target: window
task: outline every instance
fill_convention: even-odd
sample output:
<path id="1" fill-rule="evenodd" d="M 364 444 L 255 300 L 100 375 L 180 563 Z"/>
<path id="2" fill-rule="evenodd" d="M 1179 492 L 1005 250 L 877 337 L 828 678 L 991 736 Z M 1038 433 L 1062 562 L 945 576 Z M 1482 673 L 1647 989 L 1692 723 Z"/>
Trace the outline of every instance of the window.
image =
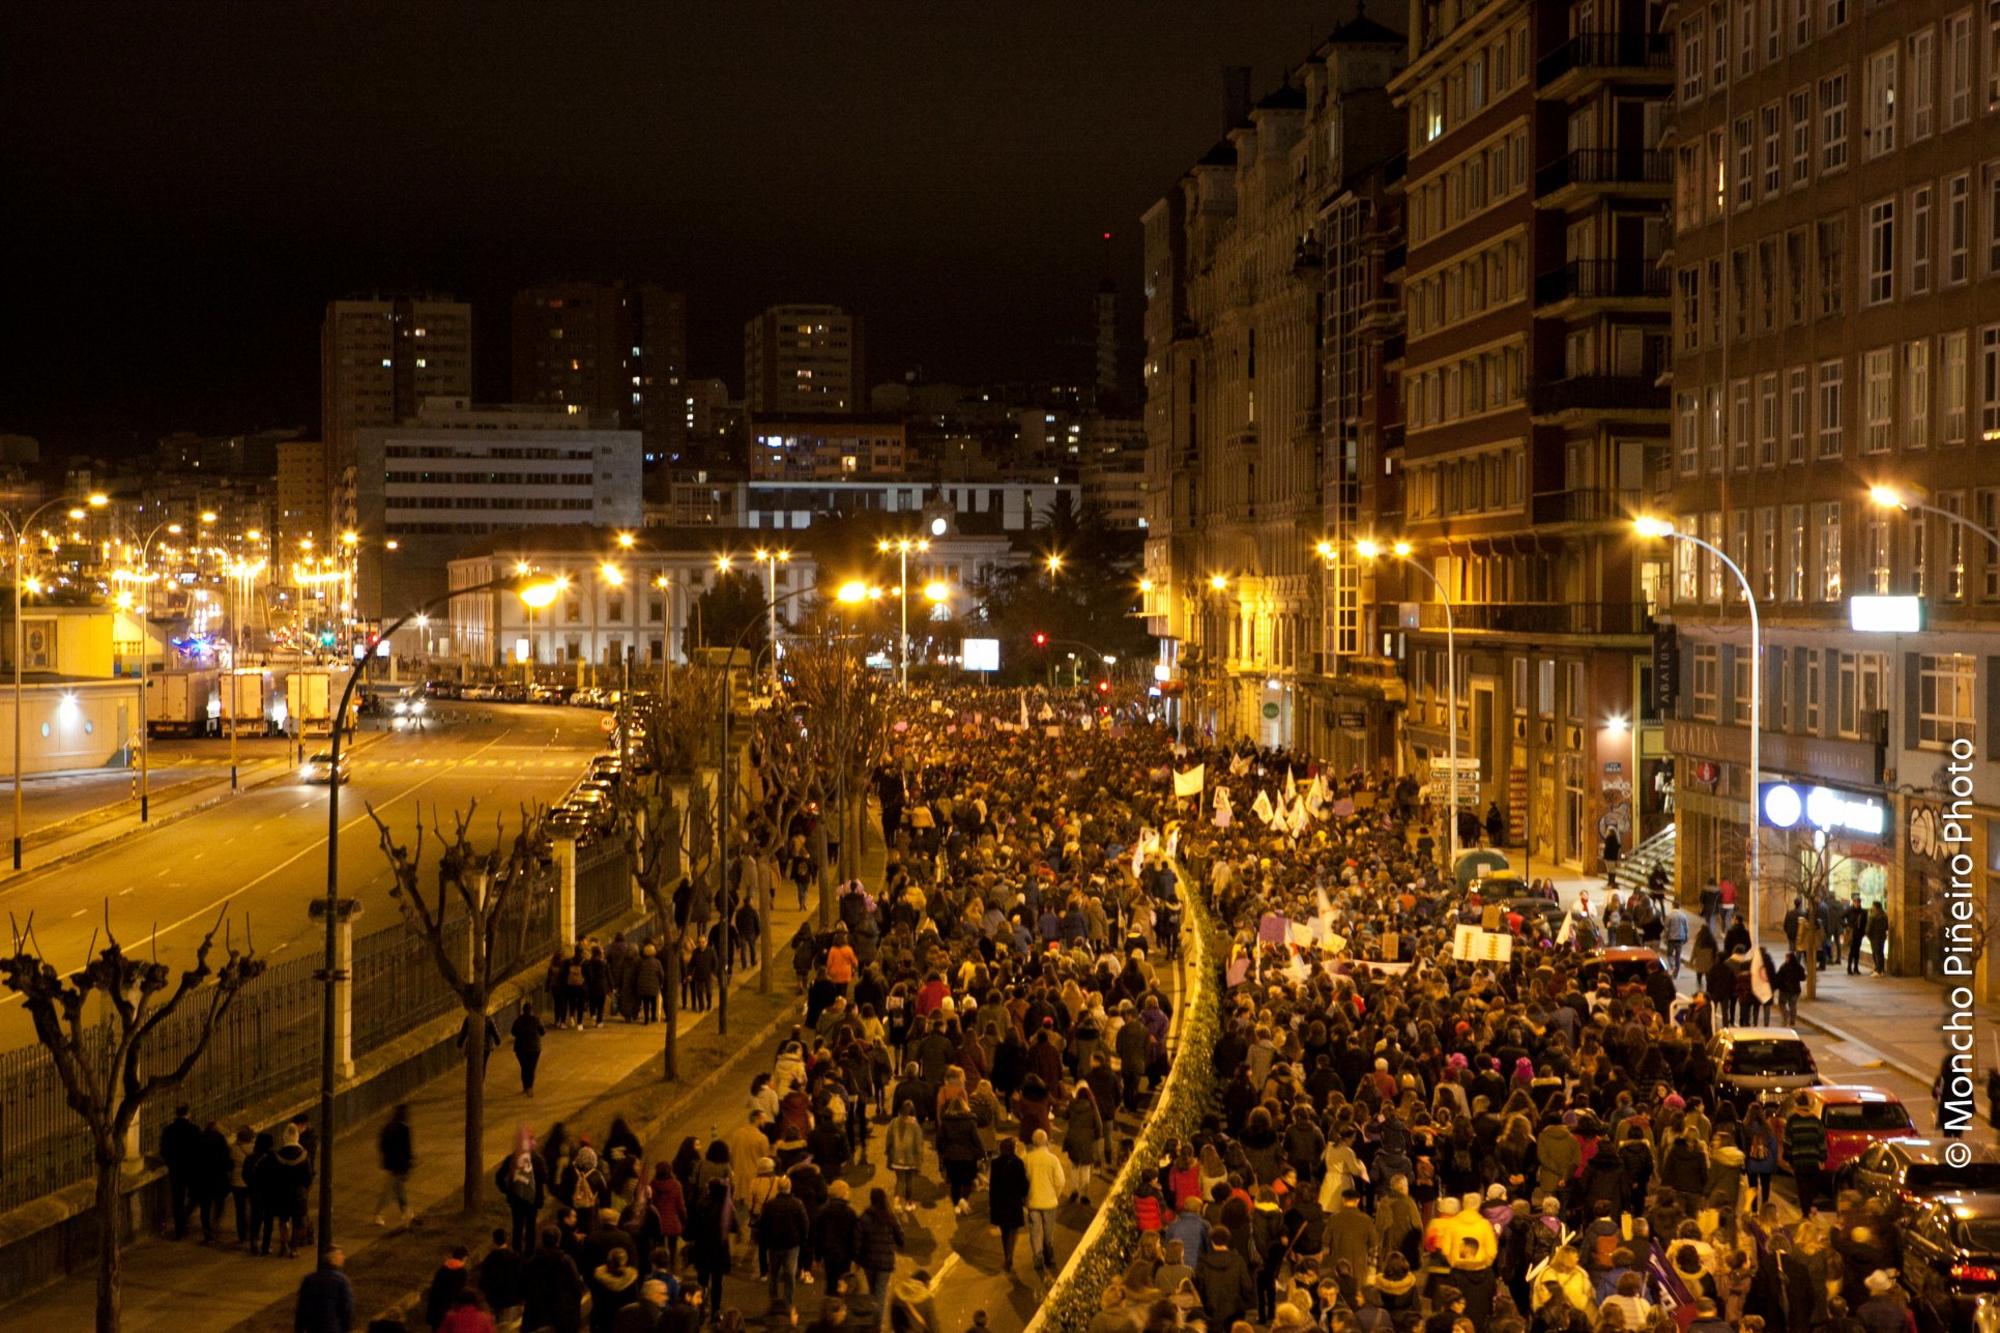
<path id="1" fill-rule="evenodd" d="M 1785 601 L 1797 603 L 1804 600 L 1807 576 L 1806 523 L 1804 505 L 1787 505 L 1784 510 L 1785 550 Z"/>
<path id="2" fill-rule="evenodd" d="M 1677 396 L 1675 428 L 1678 469 L 1681 475 L 1698 475 L 1700 467 L 1699 417 L 1699 400 L 1693 392 L 1680 392 Z"/>
<path id="3" fill-rule="evenodd" d="M 2000 326 L 1989 326 L 1981 331 L 1979 379 L 1979 442 L 1985 444 L 2000 442 Z"/>
<path id="4" fill-rule="evenodd" d="M 1710 71 L 1710 88 L 1718 92 L 1727 85 L 1729 78 L 1729 27 L 1727 13 L 1723 4 L 1713 3 L 1709 7 L 1711 52 Z"/>
<path id="5" fill-rule="evenodd" d="M 1698 644 L 1692 648 L 1692 712 L 1695 719 L 1713 721 L 1718 719 L 1718 649 L 1716 645 Z"/>
<path id="6" fill-rule="evenodd" d="M 1908 524 L 1910 536 L 1910 564 L 1911 578 L 1908 594 L 1920 597 L 1927 595 L 1928 587 L 1929 540 L 1929 521 L 1927 516 L 1921 513 L 1908 515 Z"/>
<path id="7" fill-rule="evenodd" d="M 1864 357 L 1864 400 L 1865 426 L 1862 447 L 1864 453 L 1879 453 L 1888 451 L 1892 438 L 1894 365 L 1895 349 L 1890 346 L 1867 350 Z"/>
<path id="8" fill-rule="evenodd" d="M 1813 650 L 1805 650 L 1802 677 L 1802 706 L 1804 731 L 1809 735 L 1820 735 L 1822 723 L 1823 667 L 1821 652 Z"/>
<path id="9" fill-rule="evenodd" d="M 1683 103 L 1692 103 L 1701 99 L 1704 94 L 1705 60 L 1704 53 L 1704 24 L 1698 18 L 1680 24 L 1681 75 L 1680 98 Z"/>
<path id="10" fill-rule="evenodd" d="M 1762 193 L 1766 199 L 1776 196 L 1781 190 L 1783 182 L 1783 152 L 1780 104 L 1773 102 L 1760 109 L 1759 126 L 1761 143 Z"/>
<path id="11" fill-rule="evenodd" d="M 1731 388 L 1731 418 L 1730 463 L 1732 471 L 1748 471 L 1751 454 L 1751 383 L 1747 378 L 1733 381 Z"/>
<path id="12" fill-rule="evenodd" d="M 1691 351 L 1700 347 L 1701 308 L 1700 269 L 1693 267 L 1678 270 L 1677 279 L 1681 327 L 1680 334 L 1681 349 Z"/>
<path id="13" fill-rule="evenodd" d="M 1843 169 L 1847 160 L 1846 138 L 1847 134 L 1847 75 L 1842 71 L 1822 78 L 1819 83 L 1821 173 L 1829 173 Z"/>
<path id="14" fill-rule="evenodd" d="M 1845 216 L 1837 215 L 1817 223 L 1816 240 L 1819 286 L 1818 315 L 1822 318 L 1839 318 L 1843 313 L 1845 282 L 1844 247 Z"/>
<path id="15" fill-rule="evenodd" d="M 1822 32 L 1829 32 L 1845 23 L 1847 16 L 1847 0 L 1823 0 L 1822 13 Z"/>
<path id="16" fill-rule="evenodd" d="M 1725 210 L 1726 196 L 1727 162 L 1723 128 L 1718 127 L 1709 131 L 1707 169 L 1712 174 L 1711 190 L 1707 190 L 1709 211 L 1712 218 L 1719 218 Z"/>
<path id="17" fill-rule="evenodd" d="M 1818 374 L 1818 458 L 1838 458 L 1843 452 L 1842 426 L 1842 397 L 1843 363 L 1838 359 L 1821 362 Z"/>
<path id="18" fill-rule="evenodd" d="M 1983 169 L 1983 192 L 1987 202 L 1985 213 L 1986 224 L 1983 236 L 1985 255 L 1983 273 L 1988 276 L 2000 275 L 2000 161 L 1987 163 Z M 1994 0 L 1995 8 L 2000 10 L 2000 0 Z"/>
<path id="19" fill-rule="evenodd" d="M 1932 211 L 1933 187 L 1925 183 L 1910 190 L 1907 224 L 1909 257 L 1909 292 L 1913 295 L 1927 294 L 1931 288 L 1932 262 L 1934 240 Z"/>
<path id="20" fill-rule="evenodd" d="M 1770 696 L 1775 709 L 1775 728 L 1788 733 L 1793 727 L 1795 710 L 1791 654 L 1786 648 L 1780 647 L 1771 649 Z M 1767 716 L 1772 709 L 1767 705 Z"/>
<path id="21" fill-rule="evenodd" d="M 1756 56 L 1756 17 L 1754 0 L 1739 0 L 1735 41 L 1737 60 L 1737 72 L 1740 77 L 1748 76 L 1754 71 Z"/>
<path id="22" fill-rule="evenodd" d="M 1746 338 L 1750 331 L 1750 251 L 1740 248 L 1730 254 L 1729 321 L 1733 336 L 1738 339 Z"/>
<path id="23" fill-rule="evenodd" d="M 1916 734 L 1919 748 L 1940 750 L 1948 748 L 1955 739 L 1973 739 L 1975 722 L 1974 701 L 1976 678 L 1976 659 L 1968 654 L 1920 654 L 1917 659 L 1918 675 Z"/>
<path id="24" fill-rule="evenodd" d="M 1786 371 L 1786 463 L 1796 465 L 1806 462 L 1806 444 L 1809 428 L 1809 369 L 1803 366 L 1794 366 Z"/>
<path id="25" fill-rule="evenodd" d="M 1908 72 L 1909 84 L 1907 98 L 1910 121 L 1909 138 L 1914 142 L 1928 138 L 1934 131 L 1936 90 L 1935 31 L 1927 25 L 1908 38 Z"/>
<path id="26" fill-rule="evenodd" d="M 1733 647 L 1730 652 L 1731 676 L 1731 722 L 1737 725 L 1748 725 L 1751 715 L 1751 676 L 1752 654 Z"/>
<path id="27" fill-rule="evenodd" d="M 1794 326 L 1804 323 L 1807 316 L 1807 238 L 1804 228 L 1794 228 L 1785 235 L 1784 242 L 1786 281 L 1786 324 Z"/>
<path id="28" fill-rule="evenodd" d="M 1979 547 L 1984 569 L 1983 596 L 1988 599 L 2000 598 L 2000 555 L 1996 555 L 1989 544 L 1981 543 Z M 1984 490 L 1977 493 L 1977 505 L 1980 524 L 1990 530 L 2000 530 L 2000 491 Z"/>
<path id="29" fill-rule="evenodd" d="M 1720 345 L 1723 337 L 1723 315 L 1725 302 L 1723 284 L 1723 261 L 1719 256 L 1708 260 L 1706 284 L 1708 303 L 1708 324 L 1707 339 L 1710 345 Z"/>
<path id="30" fill-rule="evenodd" d="M 1764 63 L 1769 64 L 1778 60 L 1781 54 L 1781 0 L 1764 0 L 1762 17 L 1764 44 Z"/>
<path id="31" fill-rule="evenodd" d="M 1843 589 L 1841 506 L 1837 501 L 1817 505 L 1816 529 L 1818 533 L 1818 551 L 1820 576 L 1819 601 L 1836 602 L 1841 599 Z"/>
<path id="32" fill-rule="evenodd" d="M 1968 339 L 1965 330 L 1955 330 L 1944 333 L 1941 343 L 1941 411 L 1943 426 L 1941 438 L 1945 444 L 1963 444 L 1966 436 L 1967 362 Z"/>
<path id="33" fill-rule="evenodd" d="M 1812 37 L 1812 25 L 1813 0 L 1793 0 L 1793 33 L 1792 50 L 1799 51 L 1805 49 Z"/>
<path id="34" fill-rule="evenodd" d="M 1806 183 L 1810 175 L 1811 151 L 1811 89 L 1798 89 L 1788 96 L 1788 110 L 1790 125 L 1790 182 L 1794 187 Z"/>
<path id="35" fill-rule="evenodd" d="M 1903 371 L 1903 399 L 1902 414 L 1904 423 L 1903 442 L 1906 448 L 1919 449 L 1927 447 L 1930 439 L 1931 409 L 1931 343 L 1927 337 L 1907 342 L 1904 346 Z"/>
<path id="36" fill-rule="evenodd" d="M 1675 588 L 1675 599 L 1677 603 L 1692 604 L 1699 600 L 1698 549 L 1689 542 L 1671 542 L 1673 549 Z"/>
<path id="37" fill-rule="evenodd" d="M 1946 205 L 1944 215 L 1944 266 L 1943 286 L 1962 285 L 1969 277 L 1969 246 L 1970 224 L 1969 175 L 1961 173 L 1946 180 Z"/>
<path id="38" fill-rule="evenodd" d="M 1897 139 L 1896 87 L 1899 49 L 1893 45 L 1868 55 L 1866 67 L 1866 125 L 1864 129 L 1864 157 L 1871 159 L 1894 150 Z"/>
<path id="39" fill-rule="evenodd" d="M 1760 375 L 1758 382 L 1758 430 L 1757 463 L 1760 468 L 1776 467 L 1778 442 L 1778 377 L 1774 372 Z"/>
<path id="40" fill-rule="evenodd" d="M 1777 586 L 1776 577 L 1778 568 L 1777 545 L 1777 511 L 1771 507 L 1757 509 L 1756 518 L 1757 540 L 1757 571 L 1755 581 L 1759 598 L 1767 602 L 1775 599 Z"/>
<path id="41" fill-rule="evenodd" d="M 1585 715 L 1586 698 L 1584 685 L 1585 677 L 1583 663 L 1572 661 L 1564 663 L 1566 705 L 1568 718 L 1573 721 L 1581 721 Z"/>
<path id="42" fill-rule="evenodd" d="M 1945 18 L 1943 28 L 1944 40 L 1945 128 L 1952 128 L 1969 121 L 1971 114 L 1972 63 L 1971 10 L 1962 10 Z"/>
<path id="43" fill-rule="evenodd" d="M 1885 595 L 1890 592 L 1891 570 L 1890 537 L 1890 521 L 1886 513 L 1879 508 L 1870 508 L 1866 513 L 1865 552 L 1868 564 L 1868 592 L 1877 595 Z"/>
<path id="44" fill-rule="evenodd" d="M 1985 41 L 1987 80 L 1986 78 L 1986 106 L 1989 111 L 2000 107 L 2000 0 L 1986 0 L 1985 7 L 1986 36 Z"/>
<path id="45" fill-rule="evenodd" d="M 1722 562 L 1712 553 L 1704 552 L 1704 601 L 1721 602 L 1724 596 L 1724 572 Z M 1703 539 L 1716 551 L 1724 550 L 1723 517 L 1719 511 L 1713 511 L 1703 516 Z"/>
<path id="46" fill-rule="evenodd" d="M 1709 385 L 1706 389 L 1705 429 L 1706 433 L 1706 471 L 1710 476 L 1720 475 L 1723 469 L 1724 453 L 1724 431 L 1722 393 L 1720 385 Z"/>
<path id="47" fill-rule="evenodd" d="M 1737 118 L 1733 124 L 1734 170 L 1734 206 L 1740 210 L 1753 204 L 1756 180 L 1753 117 L 1746 115 Z"/>
<path id="48" fill-rule="evenodd" d="M 1871 306 L 1886 303 L 1894 298 L 1895 244 L 1895 199 L 1891 197 L 1869 203 L 1866 214 L 1867 264 L 1864 304 Z"/>

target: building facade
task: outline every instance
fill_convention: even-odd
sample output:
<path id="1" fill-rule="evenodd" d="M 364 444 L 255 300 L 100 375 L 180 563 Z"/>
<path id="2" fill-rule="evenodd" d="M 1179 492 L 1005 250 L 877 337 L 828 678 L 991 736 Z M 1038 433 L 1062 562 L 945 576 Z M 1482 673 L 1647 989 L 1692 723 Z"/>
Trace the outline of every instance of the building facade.
<path id="1" fill-rule="evenodd" d="M 1673 446 L 1653 489 L 1658 512 L 1728 554 L 1747 576 L 1761 615 L 1761 779 L 1836 792 L 1831 825 L 1758 802 L 1748 770 L 1753 645 L 1734 574 L 1688 542 L 1666 542 L 1652 557 L 1655 594 L 1674 624 L 1678 692 L 1666 737 L 1674 765 L 1682 887 L 1744 875 L 1752 811 L 1764 828 L 1762 915 L 1768 925 L 1784 912 L 1802 875 L 1889 912 L 1891 969 L 1937 975 L 1944 955 L 1944 900 L 1951 851 L 1971 854 L 1976 902 L 1992 905 L 1997 729 L 1980 724 L 2000 706 L 2000 547 L 1959 521 L 2000 527 L 2000 468 L 1985 454 L 2000 438 L 2000 18 L 1989 9 L 1943 3 L 1770 5 L 1729 3 L 1677 9 L 1673 159 Z M 1856 595 L 1919 598 L 1924 635 L 1861 631 L 1850 616 Z M 1944 845 L 1939 824 L 1952 805 L 1950 762 L 1964 762 L 1976 796 L 1963 811 L 1970 846 Z M 1876 484 L 1932 510 L 1872 503 Z"/>
<path id="2" fill-rule="evenodd" d="M 746 322 L 744 341 L 745 379 L 744 405 L 748 412 L 774 414 L 837 414 L 858 411 L 865 391 L 863 320 L 832 305 L 788 304 L 769 308 Z"/>
<path id="3" fill-rule="evenodd" d="M 749 422 L 748 468 L 753 480 L 857 480 L 901 475 L 906 464 L 905 422 L 897 418 L 853 415 L 849 413 L 792 413 L 753 413 Z"/>
<path id="4" fill-rule="evenodd" d="M 593 421 L 640 432 L 650 462 L 678 456 L 689 434 L 686 311 L 685 295 L 651 283 L 567 282 L 532 287 L 515 295 L 512 312 L 513 401 L 526 404 L 580 406 Z"/>
<path id="5" fill-rule="evenodd" d="M 273 538 L 275 550 L 286 553 L 299 549 L 301 540 L 320 545 L 329 539 L 327 498 L 329 494 L 327 449 L 322 441 L 286 441 L 277 447 L 277 496 Z"/>
<path id="6" fill-rule="evenodd" d="M 353 499 L 350 487 L 357 432 L 364 428 L 385 427 L 414 416 L 426 397 L 469 397 L 472 392 L 472 329 L 470 305 L 443 297 L 398 297 L 390 299 L 345 300 L 328 303 L 321 329 L 322 377 L 321 440 L 326 444 L 330 509 L 326 525 L 332 532 L 353 526 Z"/>
<path id="7" fill-rule="evenodd" d="M 1669 182 L 1660 142 L 1672 69 L 1650 5 L 1413 3 L 1407 67 L 1392 86 L 1408 130 L 1401 536 L 1413 553 L 1380 569 L 1375 596 L 1399 632 L 1408 697 L 1405 761 L 1424 771 L 1445 755 L 1455 712 L 1462 801 L 1480 811 L 1495 804 L 1532 862 L 1596 868 L 1609 832 L 1629 848 L 1663 822 L 1652 781 L 1664 761 L 1661 731 L 1649 703 L 1650 621 L 1628 520 L 1666 443 L 1667 300 L 1657 275 Z"/>

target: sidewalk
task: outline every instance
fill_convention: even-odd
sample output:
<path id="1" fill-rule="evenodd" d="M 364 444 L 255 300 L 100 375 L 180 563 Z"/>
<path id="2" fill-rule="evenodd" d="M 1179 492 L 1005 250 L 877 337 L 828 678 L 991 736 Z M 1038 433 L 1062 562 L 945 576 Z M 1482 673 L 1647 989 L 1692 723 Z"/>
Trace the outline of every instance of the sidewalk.
<path id="1" fill-rule="evenodd" d="M 768 1054 L 729 1068 L 734 1054 L 770 1046 L 799 1008 L 785 942 L 807 915 L 787 892 L 773 906 L 772 993 L 758 995 L 755 967 L 739 973 L 731 989 L 728 1035 L 716 1033 L 716 1010 L 678 1015 L 680 1083 L 661 1081 L 664 1027 L 611 1021 L 601 1028 L 547 1034 L 533 1098 L 522 1096 L 510 1046 L 503 1042 L 488 1066 L 482 1160 L 490 1167 L 512 1149 L 523 1127 L 539 1136 L 559 1120 L 600 1141 L 613 1114 L 623 1114 L 646 1139 L 671 1140 L 669 1154 L 685 1133 L 734 1128 L 751 1075 L 771 1066 Z M 461 1217 L 463 1071 L 458 1066 L 407 1097 L 418 1161 L 407 1187 L 411 1208 L 438 1217 L 413 1230 L 373 1226 L 381 1185 L 375 1140 L 383 1115 L 340 1135 L 336 1145 L 335 1237 L 345 1250 L 357 1294 L 358 1329 L 375 1312 L 423 1284 L 451 1244 L 465 1243 L 480 1251 L 491 1226 L 505 1223 L 505 1208 L 488 1181 L 480 1193 L 482 1215 L 469 1221 Z M 314 1260 L 309 1249 L 293 1260 L 253 1257 L 226 1243 L 203 1245 L 192 1220 L 189 1241 L 149 1238 L 129 1242 L 123 1253 L 126 1327 L 170 1327 L 187 1332 L 289 1327 L 291 1301 Z M 93 1323 L 95 1268 L 90 1267 L 5 1309 L 9 1327 L 84 1328 Z M 864 859 L 864 873 L 880 881 L 881 853 L 878 842 Z M 218 1232 L 234 1238 L 233 1218 L 226 1218 Z"/>

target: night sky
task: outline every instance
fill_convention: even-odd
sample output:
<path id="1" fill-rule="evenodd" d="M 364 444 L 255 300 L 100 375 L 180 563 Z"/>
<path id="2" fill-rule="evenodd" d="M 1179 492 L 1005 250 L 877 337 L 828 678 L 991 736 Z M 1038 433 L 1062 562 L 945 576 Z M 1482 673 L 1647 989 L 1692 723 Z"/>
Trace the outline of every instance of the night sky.
<path id="1" fill-rule="evenodd" d="M 78 3 L 11 5 L 0 23 L 0 217 L 10 279 L 0 302 L 9 348 L 0 365 L 0 431 L 34 434 L 53 452 L 121 453 L 166 433 L 318 425 L 318 319 L 328 298 L 431 289 L 475 302 L 478 395 L 507 394 L 506 300 L 518 286 L 552 277 L 639 276 L 681 285 L 689 292 L 693 370 L 740 386 L 742 321 L 761 306 L 788 299 L 837 301 L 867 316 L 871 382 L 921 365 L 928 378 L 971 381 L 1087 374 L 1090 307 L 1109 227 L 1131 338 L 1139 336 L 1139 215 L 1220 133 L 1220 67 L 1248 63 L 1259 96 L 1350 12 L 1349 6 L 1288 0 L 806 4 L 285 5 Z"/>

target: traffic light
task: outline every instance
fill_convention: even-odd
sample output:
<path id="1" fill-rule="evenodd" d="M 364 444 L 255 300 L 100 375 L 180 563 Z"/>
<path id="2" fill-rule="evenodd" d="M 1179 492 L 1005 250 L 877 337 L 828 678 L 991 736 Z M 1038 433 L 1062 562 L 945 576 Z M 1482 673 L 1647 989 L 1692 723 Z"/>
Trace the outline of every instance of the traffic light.
<path id="1" fill-rule="evenodd" d="M 1033 641 L 1036 647 L 1046 647 L 1049 641 L 1049 636 L 1044 632 L 1038 631 L 1033 634 Z"/>
<path id="2" fill-rule="evenodd" d="M 1096 688 L 1100 694 L 1109 694 L 1111 685 L 1108 679 L 1099 679 L 1096 683 Z"/>

